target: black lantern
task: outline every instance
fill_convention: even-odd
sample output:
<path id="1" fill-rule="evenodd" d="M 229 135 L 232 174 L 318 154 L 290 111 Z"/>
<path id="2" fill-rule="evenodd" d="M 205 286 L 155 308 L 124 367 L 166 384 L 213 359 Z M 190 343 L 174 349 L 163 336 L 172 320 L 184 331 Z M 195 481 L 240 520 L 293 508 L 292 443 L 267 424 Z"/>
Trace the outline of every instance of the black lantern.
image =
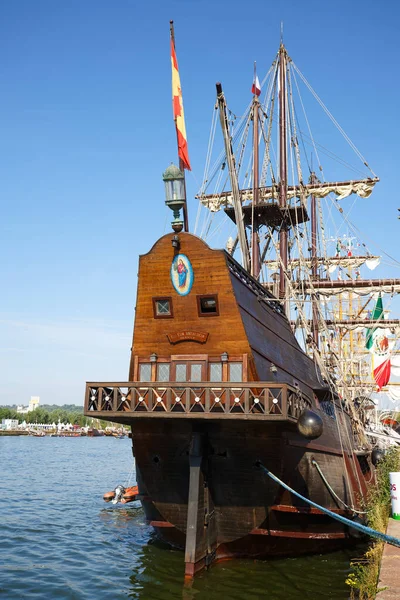
<path id="1" fill-rule="evenodd" d="M 166 199 L 165 204 L 173 211 L 174 219 L 172 223 L 172 227 L 175 232 L 178 233 L 183 230 L 183 222 L 180 217 L 180 211 L 186 203 L 185 190 L 184 175 L 177 166 L 171 164 L 163 174 L 163 179 L 165 186 Z"/>

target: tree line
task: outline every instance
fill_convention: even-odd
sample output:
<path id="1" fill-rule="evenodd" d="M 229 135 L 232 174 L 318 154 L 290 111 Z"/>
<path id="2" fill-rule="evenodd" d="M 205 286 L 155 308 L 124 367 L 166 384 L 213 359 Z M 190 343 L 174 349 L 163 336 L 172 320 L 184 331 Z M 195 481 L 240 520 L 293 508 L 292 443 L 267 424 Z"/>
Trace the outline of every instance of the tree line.
<path id="1" fill-rule="evenodd" d="M 3 419 L 17 419 L 20 423 L 24 421 L 29 424 L 38 423 L 51 424 L 60 422 L 64 424 L 70 423 L 82 427 L 92 425 L 93 419 L 83 415 L 83 408 L 75 405 L 44 405 L 33 411 L 23 414 L 17 412 L 16 406 L 0 406 L 0 421 Z M 101 426 L 105 427 L 106 423 Z M 98 425 L 96 421 L 96 426 Z"/>

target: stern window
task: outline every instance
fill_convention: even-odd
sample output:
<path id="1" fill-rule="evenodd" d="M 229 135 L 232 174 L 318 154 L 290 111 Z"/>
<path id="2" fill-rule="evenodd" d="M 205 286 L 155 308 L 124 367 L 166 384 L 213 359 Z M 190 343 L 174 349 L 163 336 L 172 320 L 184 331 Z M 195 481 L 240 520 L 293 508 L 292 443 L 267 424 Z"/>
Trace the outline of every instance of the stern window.
<path id="1" fill-rule="evenodd" d="M 179 363 L 177 364 L 176 365 L 176 376 L 175 378 L 177 382 L 185 382 L 187 381 L 186 370 L 186 363 Z"/>
<path id="2" fill-rule="evenodd" d="M 172 318 L 173 316 L 172 305 L 172 301 L 170 297 L 165 297 L 163 298 L 153 298 L 153 306 L 154 318 Z"/>
<path id="3" fill-rule="evenodd" d="M 207 295 L 202 296 L 197 296 L 198 310 L 199 316 L 218 316 L 219 314 L 218 299 L 217 295 Z"/>
<path id="4" fill-rule="evenodd" d="M 222 380 L 222 363 L 210 363 L 209 370 L 209 380 L 212 382 L 221 382 Z"/>
<path id="5" fill-rule="evenodd" d="M 151 364 L 149 363 L 144 363 L 140 364 L 139 378 L 141 382 L 150 382 L 151 380 Z"/>
<path id="6" fill-rule="evenodd" d="M 172 371 L 172 377 L 174 377 L 174 371 L 175 373 L 175 382 L 199 382 L 203 380 L 203 373 L 205 370 L 205 361 L 198 362 L 186 361 L 184 362 L 176 362 Z"/>
<path id="7" fill-rule="evenodd" d="M 238 362 L 233 362 L 229 363 L 229 381 L 232 382 L 241 382 L 242 380 L 242 376 L 243 372 L 242 363 Z"/>
<path id="8" fill-rule="evenodd" d="M 194 363 L 190 365 L 190 381 L 193 382 L 200 382 L 202 379 L 202 366 L 203 365 Z"/>
<path id="9" fill-rule="evenodd" d="M 170 363 L 158 363 L 157 368 L 157 381 L 162 382 L 166 382 L 170 381 Z"/>

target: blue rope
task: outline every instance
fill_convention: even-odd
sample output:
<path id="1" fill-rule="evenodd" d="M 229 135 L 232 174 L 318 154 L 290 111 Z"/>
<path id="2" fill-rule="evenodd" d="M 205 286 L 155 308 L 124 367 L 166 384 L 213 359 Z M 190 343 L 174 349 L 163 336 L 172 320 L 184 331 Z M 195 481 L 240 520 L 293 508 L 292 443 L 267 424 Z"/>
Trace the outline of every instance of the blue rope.
<path id="1" fill-rule="evenodd" d="M 321 506 L 295 491 L 268 470 L 265 466 L 258 462 L 257 464 L 271 479 L 302 500 L 324 513 L 340 522 L 361 532 L 375 538 L 394 546 L 400 547 L 400 539 L 394 537 L 375 530 L 360 523 L 355 522 L 338 514 L 334 513 L 328 509 Z"/>

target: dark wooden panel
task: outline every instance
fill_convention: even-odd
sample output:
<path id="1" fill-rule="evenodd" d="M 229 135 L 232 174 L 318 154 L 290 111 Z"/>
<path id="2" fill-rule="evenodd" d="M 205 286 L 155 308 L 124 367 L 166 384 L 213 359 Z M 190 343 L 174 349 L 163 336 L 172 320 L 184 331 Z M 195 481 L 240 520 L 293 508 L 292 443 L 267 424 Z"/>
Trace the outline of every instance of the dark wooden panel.
<path id="1" fill-rule="evenodd" d="M 309 393 L 311 388 L 321 387 L 321 377 L 316 375 L 318 369 L 312 359 L 307 356 L 300 347 L 292 331 L 288 320 L 276 312 L 264 301 L 260 298 L 232 273 L 232 283 L 235 295 L 239 305 L 241 317 L 250 346 L 253 351 L 253 355 L 259 380 L 270 380 L 276 377 L 276 381 L 283 381 L 292 385 L 295 380 L 307 387 Z M 272 376 L 270 369 L 271 362 L 279 368 L 277 374 Z"/>

